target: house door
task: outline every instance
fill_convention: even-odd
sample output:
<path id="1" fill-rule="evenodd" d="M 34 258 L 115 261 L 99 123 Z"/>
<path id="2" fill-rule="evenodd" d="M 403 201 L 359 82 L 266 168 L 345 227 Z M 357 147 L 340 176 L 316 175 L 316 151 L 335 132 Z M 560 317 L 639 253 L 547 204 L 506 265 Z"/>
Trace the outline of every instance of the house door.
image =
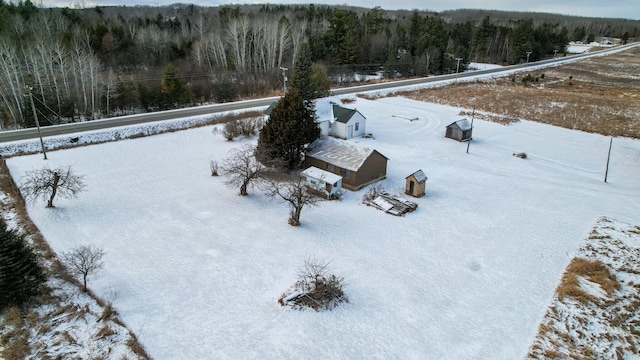
<path id="1" fill-rule="evenodd" d="M 353 136 L 353 125 L 349 125 L 348 128 L 347 138 L 352 138 Z"/>
<path id="2" fill-rule="evenodd" d="M 413 194 L 414 193 L 414 189 L 415 185 L 414 181 L 410 181 L 409 184 L 409 194 Z"/>

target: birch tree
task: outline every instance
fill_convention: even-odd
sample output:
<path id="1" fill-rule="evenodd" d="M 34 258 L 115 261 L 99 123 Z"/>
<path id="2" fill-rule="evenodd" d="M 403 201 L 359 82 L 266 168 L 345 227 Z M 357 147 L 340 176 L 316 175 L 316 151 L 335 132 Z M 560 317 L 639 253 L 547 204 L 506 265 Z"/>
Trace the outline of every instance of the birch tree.
<path id="1" fill-rule="evenodd" d="M 20 65 L 18 62 L 18 54 L 16 46 L 5 39 L 0 38 L 0 74 L 3 74 L 0 77 L 0 93 L 3 102 L 13 118 L 14 122 L 14 128 L 18 128 L 18 121 L 22 121 L 23 117 L 22 108 L 22 96 L 24 92 L 25 85 L 20 70 Z"/>
<path id="2" fill-rule="evenodd" d="M 240 16 L 235 18 L 231 21 L 227 30 L 227 42 L 229 46 L 229 49 L 233 57 L 236 70 L 245 70 L 248 68 L 247 63 L 247 50 L 249 37 L 251 28 L 251 24 L 246 16 Z"/>

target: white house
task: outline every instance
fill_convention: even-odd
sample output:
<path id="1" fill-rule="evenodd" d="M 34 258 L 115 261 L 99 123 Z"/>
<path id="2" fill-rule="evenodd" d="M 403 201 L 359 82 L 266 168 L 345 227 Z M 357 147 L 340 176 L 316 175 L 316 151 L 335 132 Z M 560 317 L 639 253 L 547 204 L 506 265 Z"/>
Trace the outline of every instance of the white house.
<path id="1" fill-rule="evenodd" d="M 358 110 L 348 108 L 343 106 L 339 98 L 331 97 L 316 99 L 316 114 L 318 118 L 318 123 L 323 135 L 331 136 L 343 139 L 348 139 L 365 135 L 366 127 L 366 119 Z"/>
<path id="2" fill-rule="evenodd" d="M 324 98 L 316 99 L 315 104 L 315 108 L 318 124 L 322 135 L 331 136 L 343 139 L 348 139 L 362 136 L 366 134 L 366 118 L 357 110 L 344 107 L 340 99 L 336 97 L 328 97 Z M 269 116 L 273 107 L 278 103 L 274 101 L 262 114 Z"/>
<path id="3" fill-rule="evenodd" d="M 329 199 L 339 197 L 342 186 L 342 177 L 336 174 L 312 166 L 301 172 L 301 176 L 305 179 L 307 188 L 312 191 L 321 195 Z"/>

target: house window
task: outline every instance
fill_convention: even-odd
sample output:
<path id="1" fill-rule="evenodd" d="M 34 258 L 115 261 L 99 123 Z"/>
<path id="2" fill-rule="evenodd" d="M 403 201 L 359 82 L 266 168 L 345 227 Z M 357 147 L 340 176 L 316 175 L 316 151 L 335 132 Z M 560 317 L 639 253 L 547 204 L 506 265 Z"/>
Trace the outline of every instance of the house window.
<path id="1" fill-rule="evenodd" d="M 347 178 L 351 175 L 350 174 L 349 170 L 345 169 L 342 169 L 341 167 L 340 171 L 340 175 L 345 178 Z"/>
<path id="2" fill-rule="evenodd" d="M 356 122 L 355 125 L 355 131 L 358 131 L 359 129 L 359 122 Z"/>
<path id="3" fill-rule="evenodd" d="M 335 166 L 332 164 L 327 164 L 327 170 L 330 172 L 334 172 L 335 170 Z"/>

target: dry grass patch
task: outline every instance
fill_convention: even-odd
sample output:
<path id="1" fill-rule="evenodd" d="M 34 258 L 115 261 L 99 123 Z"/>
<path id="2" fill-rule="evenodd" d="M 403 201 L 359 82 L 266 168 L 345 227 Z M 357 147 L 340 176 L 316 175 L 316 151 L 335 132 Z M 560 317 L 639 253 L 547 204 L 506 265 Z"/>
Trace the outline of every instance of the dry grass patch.
<path id="1" fill-rule="evenodd" d="M 636 227 L 602 218 L 588 237 L 584 246 L 579 249 L 577 255 L 569 264 L 556 291 L 556 297 L 550 306 L 538 328 L 538 335 L 529 349 L 528 359 L 547 359 L 551 358 L 570 359 L 615 358 L 635 358 L 640 347 L 640 286 L 635 285 L 640 282 L 640 235 L 628 231 Z"/>
<path id="2" fill-rule="evenodd" d="M 477 117 L 484 120 L 507 123 L 522 119 L 606 135 L 640 138 L 640 48 L 637 47 L 614 55 L 594 57 L 569 64 L 547 69 L 500 78 L 482 81 L 391 94 L 390 96 L 400 95 L 417 100 L 449 105 L 468 109 L 475 108 Z M 539 81 L 522 82 L 528 75 Z"/>
<path id="3" fill-rule="evenodd" d="M 560 299 L 571 297 L 581 302 L 594 301 L 594 296 L 588 293 L 581 288 L 579 277 L 585 278 L 594 283 L 598 284 L 607 294 L 607 296 L 611 296 L 614 291 L 620 289 L 620 285 L 616 278 L 602 262 L 598 260 L 592 261 L 582 258 L 574 258 L 569 265 L 563 276 L 560 284 L 556 290 Z"/>

